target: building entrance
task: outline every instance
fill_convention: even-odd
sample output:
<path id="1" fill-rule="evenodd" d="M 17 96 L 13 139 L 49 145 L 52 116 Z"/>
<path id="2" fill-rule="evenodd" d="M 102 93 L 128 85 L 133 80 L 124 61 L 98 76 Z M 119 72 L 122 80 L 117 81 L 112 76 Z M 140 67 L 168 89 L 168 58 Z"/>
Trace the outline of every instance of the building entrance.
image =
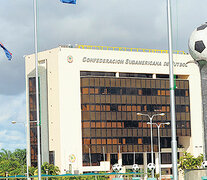
<path id="1" fill-rule="evenodd" d="M 111 154 L 110 157 L 110 161 L 111 165 L 117 164 L 118 162 L 118 154 Z"/>

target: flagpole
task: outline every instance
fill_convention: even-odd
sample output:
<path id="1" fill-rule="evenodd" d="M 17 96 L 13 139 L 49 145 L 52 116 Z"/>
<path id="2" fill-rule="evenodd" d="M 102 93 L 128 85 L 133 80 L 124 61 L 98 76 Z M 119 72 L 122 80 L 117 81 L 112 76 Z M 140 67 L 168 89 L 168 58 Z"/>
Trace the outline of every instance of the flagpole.
<path id="1" fill-rule="evenodd" d="M 167 12 L 168 30 L 168 39 L 169 57 L 169 68 L 170 74 L 169 72 L 170 80 L 170 92 L 171 116 L 171 128 L 172 138 L 171 142 L 172 152 L 172 156 L 173 174 L 173 180 L 178 180 L 177 160 L 177 148 L 176 131 L 176 127 L 175 110 L 175 94 L 174 92 L 175 88 L 174 84 L 173 67 L 173 61 L 172 44 L 172 28 L 171 11 L 171 4 L 170 0 L 167 0 Z"/>
<path id="2" fill-rule="evenodd" d="M 37 126 L 37 137 L 38 145 L 37 143 L 38 148 L 37 146 L 38 152 L 38 180 L 41 180 L 41 158 L 40 141 L 40 128 L 39 111 L 39 86 L 38 69 L 38 50 L 37 33 L 37 0 L 34 0 L 34 30 L 35 46 L 35 58 L 36 74 L 36 104 Z"/>

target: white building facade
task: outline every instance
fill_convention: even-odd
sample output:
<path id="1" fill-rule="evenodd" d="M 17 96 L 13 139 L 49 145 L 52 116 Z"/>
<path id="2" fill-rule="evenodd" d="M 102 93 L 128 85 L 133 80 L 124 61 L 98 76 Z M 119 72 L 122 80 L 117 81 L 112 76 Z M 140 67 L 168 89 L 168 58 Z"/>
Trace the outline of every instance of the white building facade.
<path id="1" fill-rule="evenodd" d="M 77 48 L 60 47 L 38 53 L 39 67 L 40 101 L 41 139 L 41 146 L 42 162 L 46 161 L 54 164 L 59 167 L 62 173 L 69 171 L 82 173 L 92 171 L 110 171 L 111 167 L 114 163 L 122 163 L 124 167 L 129 168 L 135 163 L 143 167 L 151 162 L 150 127 L 147 123 L 150 120 L 143 116 L 137 116 L 137 112 L 150 115 L 162 113 L 166 113 L 164 117 L 158 116 L 152 120 L 156 123 L 170 122 L 169 66 L 168 65 L 168 55 L 165 51 L 139 52 L 138 48 L 130 51 L 103 50 L 83 48 Z M 192 60 L 189 54 L 174 54 L 174 69 L 176 88 L 176 115 L 178 150 L 180 156 L 184 150 L 196 156 L 203 152 L 203 130 L 201 84 L 199 68 L 194 64 L 187 64 L 187 62 Z M 28 131 L 31 133 L 28 135 L 30 160 L 31 165 L 36 166 L 37 162 L 37 150 L 36 127 L 35 119 L 36 121 L 35 84 L 35 54 L 26 56 L 26 81 L 27 103 L 27 111 Z M 170 126 L 163 126 L 161 129 L 161 139 L 162 169 L 170 174 L 171 168 L 171 130 Z M 155 165 L 158 166 L 157 128 L 153 126 L 153 137 L 155 157 Z M 157 167 L 156 173 L 160 172 Z"/>

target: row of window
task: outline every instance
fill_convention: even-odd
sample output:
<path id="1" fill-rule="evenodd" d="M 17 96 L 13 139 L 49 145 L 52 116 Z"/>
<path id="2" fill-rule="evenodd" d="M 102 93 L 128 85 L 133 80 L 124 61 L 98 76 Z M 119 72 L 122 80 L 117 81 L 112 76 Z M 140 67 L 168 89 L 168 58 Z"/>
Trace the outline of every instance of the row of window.
<path id="1" fill-rule="evenodd" d="M 139 144 L 134 145 L 130 144 L 120 145 L 107 145 L 100 144 L 102 145 L 83 145 L 83 153 L 88 153 L 90 152 L 91 154 L 96 153 L 103 153 L 103 147 L 105 153 L 112 153 L 125 152 L 123 153 L 130 152 L 150 152 L 151 150 L 151 145 L 137 145 Z M 154 143 L 153 148 L 154 146 L 154 152 L 158 152 L 158 145 Z"/>
<path id="2" fill-rule="evenodd" d="M 88 78 L 82 77 L 81 80 L 81 87 L 115 87 L 134 88 L 155 88 L 160 89 L 158 88 L 169 90 L 170 85 L 169 84 L 169 80 L 163 79 L 150 79 L 132 78 L 123 78 L 119 77 L 115 78 L 103 77 L 98 77 L 96 78 L 92 77 Z M 188 80 L 176 80 L 175 84 L 177 89 L 189 89 L 189 84 Z"/>
<path id="3" fill-rule="evenodd" d="M 111 87 L 85 87 L 80 89 L 82 94 L 99 95 L 97 94 L 104 95 L 138 95 L 155 96 L 170 96 L 170 90 L 164 89 L 147 88 L 129 88 Z M 175 92 L 175 96 L 189 96 L 188 90 L 182 89 L 176 89 Z"/>
<path id="4" fill-rule="evenodd" d="M 83 144 L 88 145 L 99 145 L 101 144 L 106 145 L 104 144 L 112 145 L 110 144 L 119 145 L 130 144 L 137 145 L 135 144 L 144 145 L 151 145 L 151 138 L 149 137 L 123 137 L 121 138 L 93 138 L 95 139 L 85 138 L 83 140 Z M 171 142 L 171 138 L 169 137 L 161 137 L 161 142 L 160 140 L 161 146 L 162 148 L 169 147 Z M 156 144 L 158 143 L 158 140 L 155 136 L 152 141 Z"/>
<path id="5" fill-rule="evenodd" d="M 82 104 L 89 103 L 102 103 L 107 103 L 130 104 L 168 104 L 169 106 L 170 102 L 170 97 L 166 96 L 144 96 L 126 95 L 108 95 L 104 96 L 98 95 L 82 95 L 81 98 L 81 102 Z M 178 104 L 189 104 L 190 102 L 189 97 L 186 97 L 179 96 L 175 97 L 175 103 Z"/>
<path id="6" fill-rule="evenodd" d="M 30 113 L 29 111 L 30 117 L 30 142 L 31 160 L 31 166 L 37 167 L 37 129 L 36 124 L 37 123 L 31 122 L 36 120 L 36 88 L 36 81 L 34 76 L 33 78 L 29 78 L 29 107 Z"/>
<path id="7" fill-rule="evenodd" d="M 85 138 L 97 138 L 108 137 L 112 138 L 131 137 L 146 137 L 151 136 L 151 132 L 150 128 L 144 128 L 140 129 L 136 128 L 113 128 L 109 129 L 97 128 L 91 129 L 93 128 L 86 128 L 82 129 L 82 137 Z M 189 127 L 188 130 L 186 127 L 182 127 L 178 129 L 177 130 L 177 136 L 189 136 L 191 135 L 191 131 Z M 171 137 L 171 129 L 169 128 L 162 128 L 164 129 L 160 129 L 160 136 L 163 137 Z M 158 133 L 157 134 L 157 129 L 154 128 L 153 131 L 153 136 L 156 137 Z"/>
<path id="8" fill-rule="evenodd" d="M 111 77 L 115 77 L 116 75 L 116 73 L 114 72 L 104 72 L 88 71 L 81 71 L 80 74 L 81 77 L 88 76 L 92 76 L 92 77 L 96 76 Z M 119 76 L 122 77 L 135 77 L 148 78 L 152 78 L 152 74 L 135 73 L 119 73 Z M 169 75 L 159 75 L 158 73 L 157 77 L 160 78 L 158 77 L 163 78 L 169 78 Z"/>
<path id="9" fill-rule="evenodd" d="M 140 120 L 144 120 L 148 121 L 149 119 L 148 117 L 144 116 L 137 116 L 137 111 L 129 112 L 105 112 L 107 111 L 101 112 L 97 112 L 83 111 L 82 114 L 82 121 L 90 121 L 88 120 L 94 121 L 105 120 L 110 121 L 117 120 L 119 121 L 124 120 L 122 121 L 129 120 L 135 120 L 133 121 Z M 189 121 L 190 119 L 190 113 L 184 112 L 176 112 L 176 120 Z M 156 120 L 164 120 L 171 121 L 171 116 L 169 112 L 165 112 L 165 116 L 157 116 L 152 119 Z M 156 112 L 155 112 L 152 114 L 159 113 L 160 113 L 160 111 Z M 147 113 L 147 111 L 143 111 L 143 113 Z M 139 110 L 138 112 L 140 112 Z"/>
<path id="10" fill-rule="evenodd" d="M 106 122 L 100 121 L 93 122 L 87 121 L 89 122 L 85 121 L 87 122 L 82 122 L 82 128 L 150 128 L 150 125 L 146 123 L 148 122 L 129 121 L 122 121 L 110 122 L 104 121 Z M 176 121 L 176 123 L 177 129 L 184 128 L 189 129 L 190 127 L 190 121 Z M 163 128 L 171 128 L 171 126 L 169 125 L 164 125 L 164 124 L 160 127 Z M 157 126 L 155 125 L 153 125 L 153 128 L 157 128 Z M 155 122 L 158 123 L 159 125 L 159 122 Z"/>
<path id="11" fill-rule="evenodd" d="M 91 76 L 92 77 L 96 76 L 101 77 L 99 76 L 108 77 L 106 76 L 111 77 L 115 77 L 116 75 L 116 73 L 114 72 L 108 72 L 92 71 L 81 71 L 80 74 L 81 77 L 87 76 Z M 153 76 L 153 74 L 149 74 L 137 73 L 125 73 L 119 72 L 119 77 L 128 77 L 143 78 L 152 78 Z M 169 74 L 156 74 L 156 78 L 164 78 L 169 79 Z M 174 78 L 177 79 L 180 77 L 176 75 L 175 76 L 174 74 Z"/>
<path id="12" fill-rule="evenodd" d="M 89 71 L 81 71 L 80 74 L 81 77 L 86 76 L 93 76 L 91 77 L 98 76 L 105 76 L 103 77 L 107 76 L 111 77 L 115 77 L 115 74 L 117 73 L 113 72 L 103 72 Z"/>
<path id="13" fill-rule="evenodd" d="M 82 111 L 104 111 L 121 112 L 125 111 L 132 112 L 130 111 L 138 112 L 142 111 L 153 112 L 157 111 L 158 112 L 170 112 L 170 105 L 160 105 L 154 104 L 142 105 L 138 105 L 132 104 L 134 105 L 118 104 L 82 104 L 81 107 Z M 176 105 L 175 108 L 176 112 L 189 112 L 189 105 Z"/>
<path id="14" fill-rule="evenodd" d="M 98 153 L 94 153 L 90 155 L 85 153 L 84 155 L 83 153 L 83 165 L 85 166 L 96 165 L 100 165 L 100 161 L 110 161 L 112 165 L 118 162 L 118 155 L 116 154 L 112 154 L 110 155 L 110 159 L 107 159 L 107 156 L 104 154 Z M 122 165 L 131 165 L 135 164 L 142 165 L 144 164 L 143 158 L 143 154 L 141 153 L 132 153 L 128 154 L 122 154 Z M 170 153 L 161 153 L 161 164 L 172 164 L 172 154 Z M 149 153 L 147 153 L 147 164 L 150 163 L 151 163 L 151 154 Z M 154 156 L 155 157 L 155 153 Z M 155 158 L 153 159 L 155 160 Z"/>

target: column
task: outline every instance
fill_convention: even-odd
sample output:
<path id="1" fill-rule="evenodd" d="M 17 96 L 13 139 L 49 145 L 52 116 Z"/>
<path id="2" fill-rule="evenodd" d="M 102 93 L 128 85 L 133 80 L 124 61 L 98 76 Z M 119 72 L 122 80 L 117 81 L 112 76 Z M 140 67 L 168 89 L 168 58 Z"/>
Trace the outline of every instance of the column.
<path id="1" fill-rule="evenodd" d="M 118 153 L 118 164 L 122 165 L 122 153 Z"/>
<path id="2" fill-rule="evenodd" d="M 110 153 L 108 153 L 106 154 L 107 160 L 108 161 L 110 162 Z"/>
<path id="3" fill-rule="evenodd" d="M 144 168 L 144 172 L 145 176 L 144 174 L 144 180 L 147 180 L 147 152 L 144 152 L 143 155 Z"/>
<path id="4" fill-rule="evenodd" d="M 156 171 L 155 169 L 156 174 L 159 174 L 159 157 L 157 151 L 155 154 L 155 163 Z"/>

